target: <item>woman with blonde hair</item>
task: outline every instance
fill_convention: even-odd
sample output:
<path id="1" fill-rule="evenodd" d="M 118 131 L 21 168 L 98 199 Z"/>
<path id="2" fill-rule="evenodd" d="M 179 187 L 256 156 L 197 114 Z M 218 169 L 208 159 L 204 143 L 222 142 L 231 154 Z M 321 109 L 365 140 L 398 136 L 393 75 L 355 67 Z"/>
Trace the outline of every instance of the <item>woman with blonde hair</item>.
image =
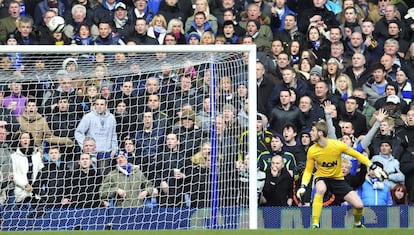
<path id="1" fill-rule="evenodd" d="M 165 35 L 167 32 L 167 22 L 164 16 L 160 14 L 156 14 L 151 21 L 150 21 L 148 30 L 147 31 L 147 35 L 154 38 L 158 40 L 159 44 L 162 45 L 164 44 L 164 39 Z"/>
<path id="2" fill-rule="evenodd" d="M 200 44 L 203 45 L 210 45 L 215 44 L 215 38 L 214 34 L 210 31 L 207 31 L 203 33 L 200 40 Z"/>
<path id="3" fill-rule="evenodd" d="M 167 31 L 167 33 L 173 33 L 175 36 L 177 43 L 178 44 L 186 45 L 186 39 L 184 30 L 183 26 L 183 22 L 180 19 L 174 18 L 168 22 Z"/>
<path id="4" fill-rule="evenodd" d="M 351 80 L 348 75 L 344 74 L 340 74 L 337 78 L 335 84 L 336 82 L 336 86 L 335 95 L 336 95 L 341 99 L 344 101 L 346 101 L 348 97 L 352 95 L 353 91 L 352 81 Z"/>

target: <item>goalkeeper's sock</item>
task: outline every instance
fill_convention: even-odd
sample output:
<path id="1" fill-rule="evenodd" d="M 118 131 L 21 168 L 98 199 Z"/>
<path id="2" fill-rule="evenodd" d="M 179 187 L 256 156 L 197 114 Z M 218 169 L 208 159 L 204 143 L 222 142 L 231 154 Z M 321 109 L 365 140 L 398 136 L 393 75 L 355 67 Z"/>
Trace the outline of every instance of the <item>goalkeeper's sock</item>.
<path id="1" fill-rule="evenodd" d="M 317 194 L 315 194 L 312 206 L 312 224 L 319 224 L 319 222 L 322 210 L 323 204 L 323 195 Z"/>
<path id="2" fill-rule="evenodd" d="M 359 208 L 354 208 L 353 211 L 354 220 L 354 224 L 357 225 L 361 224 L 361 219 L 363 215 L 364 211 L 364 208 L 357 209 Z"/>

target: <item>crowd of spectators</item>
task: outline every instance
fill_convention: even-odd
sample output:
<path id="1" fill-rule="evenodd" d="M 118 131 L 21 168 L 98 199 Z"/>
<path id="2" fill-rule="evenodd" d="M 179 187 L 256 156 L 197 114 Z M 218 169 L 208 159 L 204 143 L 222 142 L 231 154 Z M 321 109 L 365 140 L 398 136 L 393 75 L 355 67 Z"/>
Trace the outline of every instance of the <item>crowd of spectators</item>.
<path id="1" fill-rule="evenodd" d="M 248 97 L 247 54 L 231 54 L 225 63 L 213 67 L 207 63 L 191 64 L 191 55 L 179 69 L 171 65 L 174 59 L 163 53 L 147 56 L 160 68 L 158 72 L 141 73 L 139 54 L 125 53 L 78 55 L 59 55 L 61 67 L 52 69 L 45 57 L 14 53 L 0 54 L 0 117 L 1 185 L 0 204 L 21 206 L 29 202 L 38 209 L 31 216 L 41 216 L 45 207 L 134 207 L 148 204 L 166 207 L 205 207 L 210 205 L 211 165 L 218 167 L 218 193 L 220 206 L 246 206 L 248 181 L 248 102 L 257 102 L 257 111 L 258 169 L 263 172 L 259 181 L 259 203 L 264 206 L 310 205 L 312 195 L 307 195 L 304 201 L 298 201 L 294 194 L 306 161 L 306 151 L 310 145 L 309 130 L 313 121 L 327 119 L 330 129 L 330 137 L 337 138 L 367 155 L 389 174 L 387 181 L 379 182 L 370 173 L 358 168 L 350 157 L 344 156 L 343 170 L 350 183 L 360 194 L 369 199 L 376 193 L 385 195 L 384 204 L 414 204 L 414 107 L 413 103 L 414 45 L 414 16 L 404 1 L 376 0 L 164 0 L 73 0 L 11 1 L 3 0 L 0 9 L 0 43 L 12 46 L 25 45 L 162 45 L 255 44 L 257 49 L 256 74 L 257 97 Z M 47 22 L 57 14 L 66 20 L 63 32 L 51 32 Z M 216 97 L 212 103 L 210 80 L 217 78 Z M 329 193 L 325 201 L 326 205 L 339 205 Z M 213 120 L 210 116 L 213 107 L 217 114 Z M 381 205 L 370 200 L 366 205 Z"/>

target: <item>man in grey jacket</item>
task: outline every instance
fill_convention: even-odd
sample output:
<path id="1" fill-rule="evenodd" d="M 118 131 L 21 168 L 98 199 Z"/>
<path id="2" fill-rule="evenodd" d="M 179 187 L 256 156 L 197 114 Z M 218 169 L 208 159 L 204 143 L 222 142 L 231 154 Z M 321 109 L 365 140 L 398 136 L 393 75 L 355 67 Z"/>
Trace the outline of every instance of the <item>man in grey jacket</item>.
<path id="1" fill-rule="evenodd" d="M 118 145 L 116 129 L 116 121 L 114 115 L 110 113 L 107 107 L 107 101 L 102 98 L 97 98 L 94 104 L 94 109 L 83 117 L 80 122 L 76 129 L 75 134 L 75 138 L 79 146 L 83 146 L 83 142 L 86 137 L 91 137 L 95 139 L 96 143 L 97 158 L 98 164 L 98 169 L 105 175 L 109 173 L 112 169 L 112 161 L 116 151 L 118 150 Z"/>
<path id="2" fill-rule="evenodd" d="M 4 205 L 7 200 L 7 198 L 8 190 L 14 188 L 11 184 L 12 182 L 13 172 L 10 148 L 6 142 L 7 137 L 8 133 L 5 127 L 1 126 L 0 127 L 0 205 Z"/>

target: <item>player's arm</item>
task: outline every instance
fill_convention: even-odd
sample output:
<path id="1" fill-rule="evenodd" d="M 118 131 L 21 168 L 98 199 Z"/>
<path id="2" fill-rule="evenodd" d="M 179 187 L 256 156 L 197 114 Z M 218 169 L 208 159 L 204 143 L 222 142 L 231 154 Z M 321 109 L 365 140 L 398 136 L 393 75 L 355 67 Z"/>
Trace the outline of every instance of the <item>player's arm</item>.
<path id="1" fill-rule="evenodd" d="M 349 147 L 343 152 L 355 158 L 363 164 L 367 166 L 370 169 L 368 170 L 373 170 L 376 176 L 381 179 L 385 179 L 389 177 L 388 176 L 380 167 L 378 167 L 374 164 L 364 155 L 360 153 L 352 148 Z"/>
<path id="2" fill-rule="evenodd" d="M 367 166 L 369 166 L 371 165 L 371 161 L 364 155 L 354 149 L 350 147 L 346 147 L 345 151 L 343 152 L 357 159 L 358 161 Z"/>
<path id="3" fill-rule="evenodd" d="M 301 185 L 303 185 L 307 186 L 309 183 L 312 176 L 313 170 L 315 165 L 314 164 L 314 159 L 310 156 L 308 156 L 308 158 L 306 162 L 306 164 L 302 178 Z"/>
<path id="4" fill-rule="evenodd" d="M 297 190 L 296 194 L 297 198 L 301 201 L 304 194 L 305 194 L 307 185 L 308 185 L 312 176 L 313 171 L 314 167 L 314 160 L 311 154 L 308 151 L 308 157 L 306 163 L 306 164 L 302 178 L 301 185 L 299 189 Z"/>

